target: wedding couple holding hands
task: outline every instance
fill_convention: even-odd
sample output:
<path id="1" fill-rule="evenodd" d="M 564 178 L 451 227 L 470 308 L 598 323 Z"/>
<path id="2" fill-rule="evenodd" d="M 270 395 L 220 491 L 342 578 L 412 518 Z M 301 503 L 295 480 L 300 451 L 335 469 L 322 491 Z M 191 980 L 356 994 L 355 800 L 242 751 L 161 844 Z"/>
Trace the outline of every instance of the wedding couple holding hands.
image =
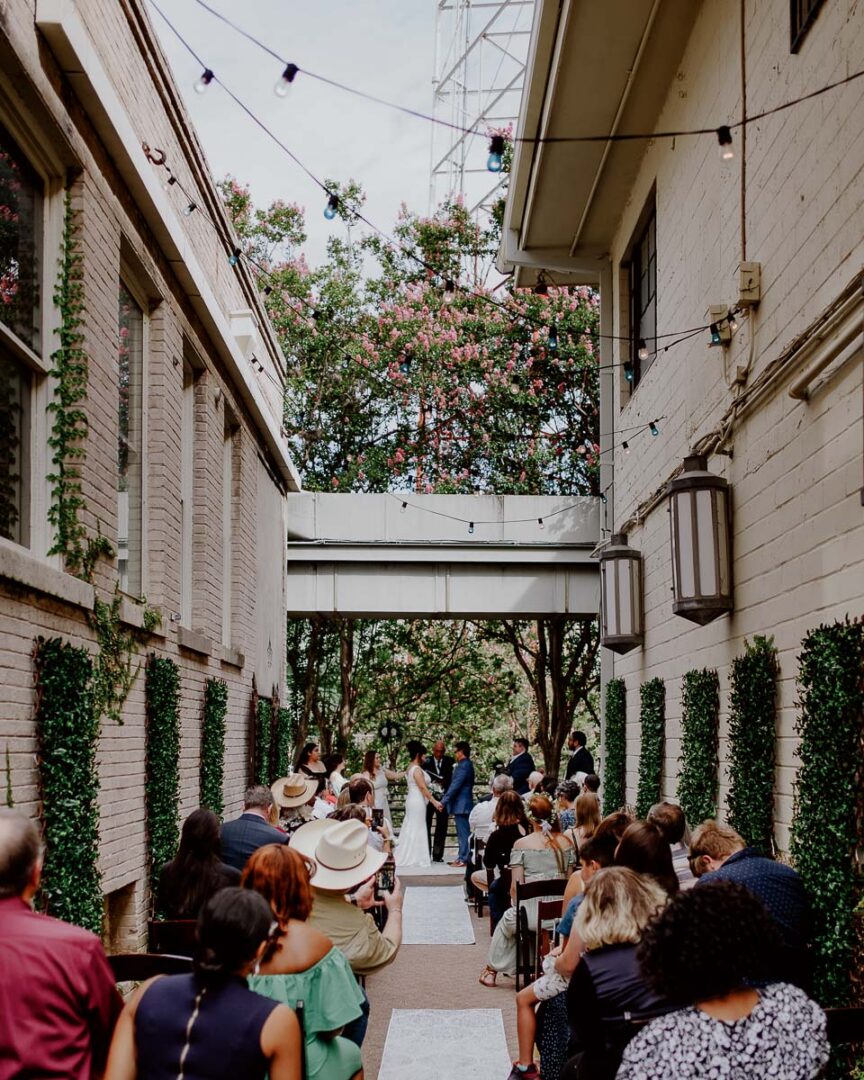
<path id="1" fill-rule="evenodd" d="M 474 768 L 470 758 L 470 745 L 462 740 L 455 746 L 455 761 L 446 757 L 444 743 L 440 740 L 435 745 L 433 754 L 428 759 L 426 747 L 417 740 L 410 740 L 406 748 L 411 762 L 406 772 L 407 792 L 404 817 L 395 854 L 396 867 L 427 867 L 432 865 L 432 821 L 435 825 L 434 853 L 436 862 L 442 861 L 448 814 L 454 815 L 459 846 L 458 857 L 450 864 L 457 867 L 466 865 L 469 857 L 469 815 L 473 806 Z"/>

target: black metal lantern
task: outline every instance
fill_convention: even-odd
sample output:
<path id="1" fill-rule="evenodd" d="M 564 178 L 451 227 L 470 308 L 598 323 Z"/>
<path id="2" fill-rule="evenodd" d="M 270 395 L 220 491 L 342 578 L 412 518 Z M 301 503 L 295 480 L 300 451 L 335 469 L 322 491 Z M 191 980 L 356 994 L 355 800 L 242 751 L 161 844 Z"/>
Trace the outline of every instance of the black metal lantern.
<path id="1" fill-rule="evenodd" d="M 379 735 L 386 744 L 391 744 L 397 741 L 401 735 L 401 728 L 397 724 L 387 721 L 379 727 Z"/>
<path id="2" fill-rule="evenodd" d="M 627 545 L 627 534 L 612 534 L 610 542 L 600 553 L 601 600 L 601 645 L 621 655 L 643 644 L 642 566 L 640 553 Z"/>
<path id="3" fill-rule="evenodd" d="M 730 507 L 730 490 L 727 480 L 707 471 L 706 456 L 693 454 L 684 459 L 684 472 L 668 483 L 672 552 L 674 613 L 702 625 L 731 610 L 733 606 L 732 595 Z"/>

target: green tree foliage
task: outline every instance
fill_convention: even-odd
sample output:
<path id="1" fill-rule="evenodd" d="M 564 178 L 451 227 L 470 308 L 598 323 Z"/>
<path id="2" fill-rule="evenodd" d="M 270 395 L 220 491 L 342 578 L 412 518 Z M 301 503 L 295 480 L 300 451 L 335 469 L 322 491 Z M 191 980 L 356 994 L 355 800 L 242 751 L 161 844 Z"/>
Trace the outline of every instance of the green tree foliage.
<path id="1" fill-rule="evenodd" d="M 719 755 L 718 740 L 719 718 L 719 680 L 716 670 L 703 669 L 685 672 L 682 682 L 682 753 L 679 759 L 682 765 L 678 780 L 677 794 L 686 819 L 693 826 L 717 815 Z"/>
<path id="2" fill-rule="evenodd" d="M 200 804 L 221 816 L 224 809 L 223 786 L 226 720 L 228 692 L 227 684 L 223 679 L 211 678 L 206 680 L 202 721 L 200 781 Z"/>
<path id="3" fill-rule="evenodd" d="M 43 868 L 42 899 L 48 914 L 99 933 L 102 925 L 102 896 L 98 866 L 98 772 L 96 763 L 99 723 L 93 707 L 91 686 L 92 666 L 88 651 L 57 640 L 38 639 L 34 653 L 37 688 L 36 714 L 45 852 Z"/>
<path id="4" fill-rule="evenodd" d="M 605 816 L 614 812 L 626 804 L 626 686 L 624 678 L 614 678 L 607 683 L 604 722 L 604 737 L 603 810 Z"/>
<path id="5" fill-rule="evenodd" d="M 640 688 L 640 710 L 641 740 L 636 808 L 637 818 L 645 818 L 652 805 L 660 800 L 663 761 L 665 742 L 665 682 L 659 677 L 643 683 Z"/>
<path id="6" fill-rule="evenodd" d="M 255 709 L 255 755 L 254 775 L 256 784 L 268 786 L 277 778 L 271 775 L 273 707 L 270 699 L 259 696 Z"/>
<path id="7" fill-rule="evenodd" d="M 822 1006 L 842 1005 L 849 1000 L 854 941 L 853 913 L 860 898 L 862 881 L 855 853 L 862 840 L 861 779 L 864 774 L 864 623 L 847 621 L 821 626 L 806 634 L 799 660 L 799 716 L 796 730 L 806 750 L 797 779 L 791 850 L 795 865 L 804 880 L 814 910 L 814 992 Z"/>
<path id="8" fill-rule="evenodd" d="M 175 856 L 179 841 L 179 782 L 180 718 L 179 713 L 180 669 L 174 661 L 153 655 L 147 660 L 145 680 L 147 717 L 146 740 L 146 775 L 145 779 L 146 813 L 151 881 L 154 891 L 163 865 Z"/>
<path id="9" fill-rule="evenodd" d="M 774 850 L 774 779 L 775 765 L 777 656 L 772 638 L 757 636 L 752 643 L 745 642 L 745 654 L 734 659 L 731 666 L 729 734 L 730 780 L 731 785 L 728 800 L 728 817 L 730 823 L 750 845 L 769 856 Z"/>

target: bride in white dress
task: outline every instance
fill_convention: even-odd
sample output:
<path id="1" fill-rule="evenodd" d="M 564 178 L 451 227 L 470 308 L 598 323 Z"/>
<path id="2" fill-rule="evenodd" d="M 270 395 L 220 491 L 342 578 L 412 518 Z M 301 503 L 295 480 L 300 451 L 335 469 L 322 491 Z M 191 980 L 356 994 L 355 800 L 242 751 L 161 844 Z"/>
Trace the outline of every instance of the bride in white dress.
<path id="1" fill-rule="evenodd" d="M 426 749 L 421 743 L 412 740 L 406 746 L 412 762 L 407 771 L 407 791 L 404 817 L 395 854 L 396 867 L 414 866 L 419 867 L 431 866 L 431 861 L 426 822 L 426 802 L 431 803 L 438 811 L 442 808 L 440 803 L 433 797 L 428 787 L 428 777 L 421 767 L 421 763 L 426 754 Z"/>

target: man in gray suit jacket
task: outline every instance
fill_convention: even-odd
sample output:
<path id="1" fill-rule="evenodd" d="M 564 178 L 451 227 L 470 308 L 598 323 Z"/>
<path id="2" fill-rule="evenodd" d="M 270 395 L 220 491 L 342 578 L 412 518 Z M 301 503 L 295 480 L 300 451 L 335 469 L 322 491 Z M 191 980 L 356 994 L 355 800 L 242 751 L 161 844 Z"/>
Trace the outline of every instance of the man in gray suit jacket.
<path id="1" fill-rule="evenodd" d="M 268 819 L 274 800 L 271 790 L 265 786 L 259 785 L 247 789 L 244 796 L 244 811 L 238 818 L 223 824 L 221 831 L 222 851 L 223 862 L 242 871 L 249 856 L 260 847 L 270 843 L 282 844 L 288 842 L 290 835 L 270 825 Z"/>

